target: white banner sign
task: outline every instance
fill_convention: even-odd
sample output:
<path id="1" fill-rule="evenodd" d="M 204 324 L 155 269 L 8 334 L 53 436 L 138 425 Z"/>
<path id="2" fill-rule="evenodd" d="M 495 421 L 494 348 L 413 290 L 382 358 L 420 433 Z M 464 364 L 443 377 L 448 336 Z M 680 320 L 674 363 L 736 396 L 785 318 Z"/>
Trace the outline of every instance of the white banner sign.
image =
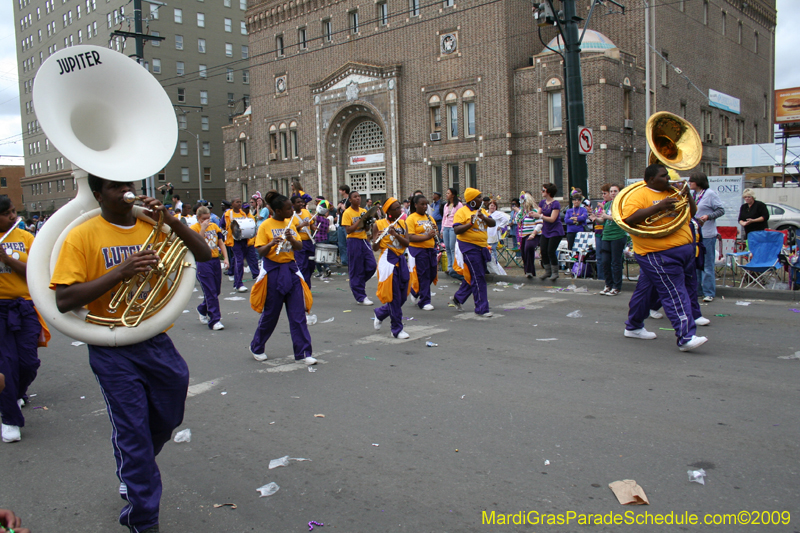
<path id="1" fill-rule="evenodd" d="M 350 157 L 350 164 L 353 165 L 367 164 L 384 163 L 384 153 L 378 153 L 376 154 L 372 154 L 353 156 Z"/>
<path id="2" fill-rule="evenodd" d="M 713 107 L 719 108 L 736 114 L 740 114 L 740 100 L 734 97 L 709 88 L 709 105 Z"/>
<path id="3" fill-rule="evenodd" d="M 778 154 L 776 153 L 778 148 L 775 144 L 753 144 L 749 145 L 727 146 L 727 168 L 744 168 L 766 166 L 773 166 L 781 161 L 776 158 Z"/>

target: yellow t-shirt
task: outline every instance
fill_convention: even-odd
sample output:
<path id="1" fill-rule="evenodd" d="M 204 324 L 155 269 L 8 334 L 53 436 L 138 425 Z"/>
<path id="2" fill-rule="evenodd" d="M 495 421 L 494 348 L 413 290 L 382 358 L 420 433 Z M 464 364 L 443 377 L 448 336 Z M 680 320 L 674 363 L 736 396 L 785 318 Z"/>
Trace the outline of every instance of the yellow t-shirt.
<path id="1" fill-rule="evenodd" d="M 635 254 L 644 255 L 651 252 L 661 251 L 692 243 L 691 231 L 688 222 L 675 232 L 665 237 L 659 238 L 644 238 L 631 235 Z M 623 220 L 629 217 L 639 209 L 648 208 L 664 199 L 669 195 L 669 191 L 658 192 L 644 186 L 628 195 L 621 214 Z M 674 212 L 651 225 L 640 224 L 637 226 L 650 227 L 658 227 L 670 223 L 672 217 L 677 216 Z"/>
<path id="2" fill-rule="evenodd" d="M 397 238 L 387 233 L 387 235 L 381 239 L 379 246 L 381 250 L 388 248 L 395 252 L 398 255 L 402 255 L 407 247 L 401 245 Z M 408 229 L 405 220 L 400 220 L 394 227 L 395 232 L 402 235 L 408 235 Z M 390 223 L 388 219 L 380 219 L 375 222 L 376 226 L 378 229 L 378 235 L 389 226 Z"/>
<path id="3" fill-rule="evenodd" d="M 220 252 L 218 242 L 222 230 L 215 224 L 210 221 L 205 231 L 202 235 L 207 244 L 211 250 L 212 254 L 212 258 L 220 258 Z M 189 228 L 200 234 L 201 232 L 201 227 L 200 223 L 196 223 Z"/>
<path id="4" fill-rule="evenodd" d="M 59 285 L 70 285 L 92 281 L 108 273 L 140 250 L 141 246 L 152 232 L 153 226 L 138 219 L 134 227 L 124 228 L 111 224 L 100 216 L 96 216 L 71 230 L 62 246 L 50 284 L 52 291 Z M 86 306 L 90 312 L 98 316 L 113 318 L 119 318 L 128 306 L 125 302 L 121 303 L 116 312 L 110 312 L 108 306 L 119 285 L 116 285 L 113 289 Z M 138 299 L 145 300 L 151 291 L 147 286 Z M 161 293 L 166 294 L 167 290 L 166 286 Z"/>
<path id="5" fill-rule="evenodd" d="M 273 218 L 269 218 L 260 224 L 255 240 L 255 246 L 259 248 L 268 244 L 277 236 L 283 233 L 288 222 L 287 220 L 277 220 Z M 278 263 L 287 263 L 295 260 L 294 252 L 291 248 L 288 239 L 283 251 L 279 251 L 282 245 L 278 244 L 274 246 L 266 257 L 271 260 Z M 297 223 L 297 219 L 295 216 L 292 220 L 289 232 L 296 239 L 298 239 Z"/>
<path id="6" fill-rule="evenodd" d="M 227 238 L 224 244 L 228 247 L 232 247 L 234 242 L 233 233 L 231 230 L 231 225 L 232 219 L 247 218 L 256 219 L 251 215 L 246 214 L 243 210 L 238 213 L 234 213 L 233 209 L 230 209 L 224 213 L 226 224 L 227 232 Z M 253 246 L 255 237 L 248 240 L 248 246 Z"/>
<path id="7" fill-rule="evenodd" d="M 478 219 L 472 228 L 463 233 L 456 235 L 457 240 L 467 243 L 482 247 L 486 247 L 488 243 L 487 227 L 484 221 Z M 453 225 L 465 225 L 471 222 L 473 214 L 478 214 L 478 211 L 472 212 L 467 205 L 457 211 L 453 219 Z M 481 207 L 479 212 L 488 217 L 488 213 Z"/>
<path id="8" fill-rule="evenodd" d="M 341 226 L 348 227 L 360 220 L 361 216 L 367 212 L 367 210 L 361 207 L 358 212 L 351 206 L 343 212 Z M 359 231 L 347 234 L 347 238 L 367 239 L 366 232 L 363 230 Z"/>
<path id="9" fill-rule="evenodd" d="M 26 279 L 15 272 L 6 264 L 0 262 L 0 299 L 10 299 L 23 298 L 27 300 L 31 299 L 28 288 Z M 4 248 L 7 255 L 24 263 L 27 263 L 29 250 L 34 240 L 34 236 L 29 232 L 16 227 L 0 245 Z"/>
<path id="10" fill-rule="evenodd" d="M 300 213 L 296 213 L 295 220 L 300 219 L 297 223 L 305 222 L 311 219 L 311 215 L 309 211 L 303 208 Z M 311 239 L 311 231 L 310 226 L 308 226 L 299 230 L 300 238 L 303 242 Z"/>
<path id="11" fill-rule="evenodd" d="M 407 217 L 406 222 L 409 235 L 423 235 L 432 229 L 436 230 L 437 228 L 434 222 L 425 215 L 421 215 L 414 213 Z M 432 237 L 424 241 L 416 242 L 410 242 L 410 247 L 421 248 L 434 248 L 434 238 Z"/>

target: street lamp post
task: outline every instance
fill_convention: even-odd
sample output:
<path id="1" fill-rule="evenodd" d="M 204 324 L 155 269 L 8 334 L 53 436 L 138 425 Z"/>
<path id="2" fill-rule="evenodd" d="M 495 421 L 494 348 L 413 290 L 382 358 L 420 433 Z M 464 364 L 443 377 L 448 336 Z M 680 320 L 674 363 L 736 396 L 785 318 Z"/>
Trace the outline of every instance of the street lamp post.
<path id="1" fill-rule="evenodd" d="M 182 131 L 191 135 L 196 139 L 197 160 L 198 174 L 199 196 L 199 200 L 204 200 L 203 193 L 202 182 L 203 180 L 201 164 L 200 151 L 200 146 L 199 135 L 196 135 L 188 130 L 182 128 L 181 132 Z"/>

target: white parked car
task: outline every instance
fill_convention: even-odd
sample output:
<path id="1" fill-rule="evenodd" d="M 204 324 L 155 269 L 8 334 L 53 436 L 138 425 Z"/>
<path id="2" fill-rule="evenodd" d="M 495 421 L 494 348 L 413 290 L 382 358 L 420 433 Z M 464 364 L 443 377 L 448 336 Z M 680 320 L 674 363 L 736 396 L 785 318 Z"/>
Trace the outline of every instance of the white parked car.
<path id="1" fill-rule="evenodd" d="M 800 230 L 800 209 L 795 208 L 784 204 L 769 203 L 765 202 L 770 214 L 768 225 L 770 229 L 783 230 L 788 230 L 789 234 L 789 242 L 793 244 L 798 230 Z"/>

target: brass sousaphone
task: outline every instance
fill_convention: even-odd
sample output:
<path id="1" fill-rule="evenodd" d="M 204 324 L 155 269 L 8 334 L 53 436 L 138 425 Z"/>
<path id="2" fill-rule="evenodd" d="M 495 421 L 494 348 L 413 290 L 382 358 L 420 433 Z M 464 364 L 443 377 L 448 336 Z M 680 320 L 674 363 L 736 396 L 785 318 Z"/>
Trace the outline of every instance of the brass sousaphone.
<path id="1" fill-rule="evenodd" d="M 680 117 L 668 112 L 659 112 L 652 115 L 648 120 L 646 128 L 646 136 L 651 152 L 648 164 L 660 163 L 669 169 L 679 172 L 690 170 L 698 165 L 702 156 L 702 144 L 698 133 L 691 123 Z M 674 205 L 672 210 L 659 213 L 650 217 L 640 226 L 632 226 L 625 223 L 621 216 L 624 204 L 631 193 L 645 186 L 645 181 L 640 181 L 623 189 L 615 198 L 612 210 L 612 216 L 617 225 L 631 235 L 646 238 L 662 238 L 675 232 L 685 224 L 691 216 L 688 200 L 683 193 L 683 189 L 673 186 L 669 195 L 679 200 Z M 654 227 L 649 225 L 666 217 L 672 217 L 668 223 Z"/>

